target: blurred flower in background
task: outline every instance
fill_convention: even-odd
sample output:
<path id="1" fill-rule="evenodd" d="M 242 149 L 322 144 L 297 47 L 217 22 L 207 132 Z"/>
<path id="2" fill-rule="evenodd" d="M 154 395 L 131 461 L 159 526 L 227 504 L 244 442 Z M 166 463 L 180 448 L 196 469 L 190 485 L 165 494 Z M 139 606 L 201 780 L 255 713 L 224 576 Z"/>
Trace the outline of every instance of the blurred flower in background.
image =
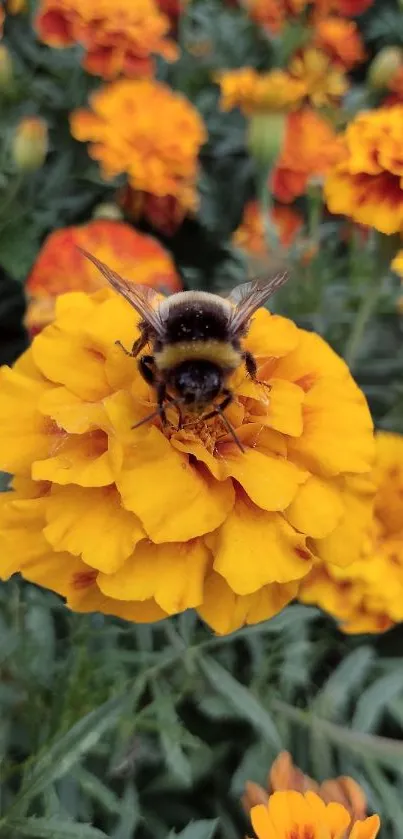
<path id="1" fill-rule="evenodd" d="M 328 207 L 332 213 L 341 213 L 351 217 L 355 221 L 372 227 L 385 234 L 399 232 L 403 226 L 403 105 L 396 105 L 359 113 L 346 129 L 345 135 L 346 157 L 329 173 L 325 185 L 325 195 Z"/>
<path id="2" fill-rule="evenodd" d="M 314 780 L 295 765 L 289 752 L 283 751 L 277 757 L 273 763 L 269 772 L 267 782 L 267 790 L 253 782 L 247 782 L 242 800 L 245 811 L 248 815 L 251 809 L 258 804 L 268 805 L 270 797 L 276 792 L 291 790 L 304 794 L 309 791 L 315 793 L 325 804 L 336 803 L 343 806 L 351 818 L 351 826 L 357 821 L 363 821 L 367 815 L 367 803 L 365 793 L 357 782 L 352 777 L 342 776 L 319 783 Z"/>
<path id="3" fill-rule="evenodd" d="M 315 41 L 318 47 L 329 55 L 333 63 L 338 64 L 347 71 L 365 60 L 365 51 L 360 33 L 356 23 L 353 21 L 334 16 L 319 19 L 315 32 Z"/>
<path id="4" fill-rule="evenodd" d="M 327 804 L 315 793 L 309 791 L 303 794 L 292 790 L 280 792 L 275 792 L 270 796 L 267 805 L 261 804 L 257 805 L 251 809 L 250 816 L 253 828 L 258 839 L 289 839 L 289 837 L 309 837 L 309 839 L 332 839 L 336 837 L 343 839 L 375 839 L 380 828 L 380 821 L 378 816 L 374 815 L 362 821 L 356 821 L 352 826 L 350 814 L 342 804 L 332 802 Z"/>
<path id="5" fill-rule="evenodd" d="M 403 437 L 385 432 L 378 432 L 376 436 L 377 457 L 374 478 L 376 491 L 374 519 L 370 526 L 360 560 L 343 569 L 328 565 L 326 569 L 320 564 L 314 567 L 310 575 L 301 588 L 300 597 L 305 603 L 316 603 L 339 620 L 342 630 L 349 633 L 372 632 L 382 632 L 403 619 Z"/>
<path id="6" fill-rule="evenodd" d="M 167 236 L 172 236 L 179 228 L 183 222 L 186 216 L 186 208 L 181 205 L 176 197 L 170 195 L 166 196 L 158 196 L 151 193 L 138 191 L 127 185 L 118 191 L 116 199 L 128 217 L 135 223 L 144 218 L 151 224 L 154 229 Z"/>
<path id="7" fill-rule="evenodd" d="M 289 66 L 289 71 L 292 77 L 300 82 L 304 86 L 305 94 L 312 104 L 318 107 L 334 104 L 347 92 L 348 83 L 342 68 L 334 63 L 326 53 L 312 46 L 308 46 L 293 58 Z"/>
<path id="8" fill-rule="evenodd" d="M 217 77 L 221 90 L 221 96 L 220 107 L 225 111 L 238 107 L 248 116 L 261 112 L 274 111 L 285 111 L 297 105 L 305 95 L 305 86 L 303 82 L 291 77 L 289 73 L 279 69 L 275 69 L 266 73 L 260 73 L 250 67 L 245 67 L 240 69 L 222 72 Z"/>
<path id="9" fill-rule="evenodd" d="M 151 0 L 63 0 L 43 0 L 37 13 L 36 24 L 39 38 L 52 47 L 66 47 L 77 43 L 82 45 L 85 51 L 84 66 L 88 72 L 110 79 L 123 75 L 129 77 L 153 75 L 155 70 L 153 56 L 158 54 L 169 60 L 174 60 L 178 54 L 176 45 L 169 37 L 170 21 L 162 12 L 158 4 Z"/>
<path id="10" fill-rule="evenodd" d="M 296 596 L 300 581 L 308 574 L 316 555 L 337 563 L 337 545 L 351 539 L 353 529 L 360 548 L 373 508 L 365 482 L 373 461 L 372 422 L 364 398 L 343 362 L 319 336 L 300 330 L 290 320 L 258 310 L 244 346 L 256 356 L 259 378 L 271 388 L 252 382 L 241 366 L 231 382 L 236 398 L 226 413 L 245 449 L 240 451 L 219 416 L 207 420 L 185 413 L 183 427 L 177 431 L 177 411 L 168 408 L 169 425 L 162 427 L 159 419 L 133 430 L 155 407 L 155 393 L 142 379 L 134 359 L 124 355 L 116 340 L 129 348 L 138 334 L 133 308 L 107 288 L 90 296 L 81 292 L 62 296 L 57 301 L 55 322 L 35 337 L 31 348 L 13 367 L 1 371 L 0 436 L 0 465 L 15 475 L 13 491 L 1 498 L 1 577 L 6 578 L 19 570 L 27 579 L 61 593 L 75 611 L 100 611 L 139 621 L 153 621 L 193 607 L 216 632 L 223 634 L 270 617 Z M 353 543 L 348 555 L 340 557 L 342 565 L 354 559 Z"/>
<path id="11" fill-rule="evenodd" d="M 181 283 L 169 254 L 156 239 L 138 232 L 132 227 L 122 222 L 99 219 L 83 225 L 56 230 L 47 238 L 27 279 L 26 289 L 29 296 L 29 303 L 26 316 L 26 326 L 33 335 L 54 319 L 56 297 L 68 291 L 79 291 L 92 292 L 105 285 L 105 280 L 97 269 L 77 248 L 82 247 L 106 263 L 128 280 L 172 292 L 181 290 Z"/>
<path id="12" fill-rule="evenodd" d="M 161 198 L 174 197 L 185 210 L 195 210 L 198 204 L 197 186 L 198 168 L 198 153 L 207 138 L 206 129 L 197 111 L 185 97 L 172 91 L 168 86 L 149 80 L 122 80 L 100 89 L 91 96 L 91 110 L 80 109 L 71 114 L 71 131 L 76 139 L 90 142 L 89 153 L 99 163 L 104 177 L 108 179 L 127 172 L 129 185 L 142 192 L 150 193 Z"/>
<path id="13" fill-rule="evenodd" d="M 246 204 L 241 224 L 235 232 L 233 238 L 234 243 L 248 254 L 255 256 L 264 256 L 267 252 L 268 246 L 265 235 L 263 215 L 259 203 L 254 200 Z M 271 212 L 271 221 L 276 226 L 279 242 L 285 247 L 290 246 L 303 226 L 303 219 L 300 213 L 288 206 L 276 205 Z"/>

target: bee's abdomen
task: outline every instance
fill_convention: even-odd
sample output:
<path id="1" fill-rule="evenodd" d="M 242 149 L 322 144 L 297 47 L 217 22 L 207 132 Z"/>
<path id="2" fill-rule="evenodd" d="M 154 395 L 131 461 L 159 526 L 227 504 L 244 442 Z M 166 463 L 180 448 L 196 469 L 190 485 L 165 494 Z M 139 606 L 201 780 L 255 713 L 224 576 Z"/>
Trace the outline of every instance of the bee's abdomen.
<path id="1" fill-rule="evenodd" d="M 169 370 L 186 361 L 198 360 L 209 361 L 224 369 L 231 370 L 235 369 L 240 365 L 242 358 L 240 351 L 233 347 L 231 343 L 226 341 L 222 341 L 214 340 L 196 340 L 184 341 L 168 344 L 154 352 L 156 365 L 159 370 Z"/>
<path id="2" fill-rule="evenodd" d="M 225 341 L 228 334 L 228 315 L 217 304 L 205 305 L 198 305 L 191 303 L 190 305 L 180 304 L 171 308 L 168 319 L 165 324 L 165 337 L 167 343 L 172 344 L 193 341 Z"/>

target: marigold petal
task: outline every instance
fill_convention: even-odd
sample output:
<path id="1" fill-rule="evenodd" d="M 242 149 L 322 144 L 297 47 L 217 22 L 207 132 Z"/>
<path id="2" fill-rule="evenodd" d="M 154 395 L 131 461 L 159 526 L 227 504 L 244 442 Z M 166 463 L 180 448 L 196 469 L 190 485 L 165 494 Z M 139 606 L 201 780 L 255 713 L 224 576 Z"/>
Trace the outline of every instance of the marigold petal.
<path id="1" fill-rule="evenodd" d="M 227 475 L 236 479 L 254 503 L 265 510 L 270 511 L 284 510 L 291 502 L 297 491 L 299 486 L 307 478 L 307 473 L 300 469 L 291 462 L 279 457 L 274 457 L 251 448 L 242 453 L 234 451 L 232 443 L 227 452 L 221 446 L 221 453 L 224 459 Z"/>
<path id="2" fill-rule="evenodd" d="M 358 820 L 353 825 L 350 835 L 350 839 L 375 839 L 380 829 L 380 820 L 378 815 L 375 814 L 362 821 Z"/>
<path id="3" fill-rule="evenodd" d="M 316 476 L 311 476 L 299 489 L 291 504 L 284 514 L 288 522 L 297 530 L 315 538 L 323 538 L 333 531 L 341 519 L 345 511 L 343 500 L 343 494 L 338 487 Z"/>
<path id="4" fill-rule="evenodd" d="M 87 346 L 81 332 L 79 338 L 66 332 L 61 331 L 59 326 L 51 324 L 38 334 L 34 340 L 32 347 L 33 358 L 41 372 L 54 383 L 66 386 L 73 393 L 85 400 L 95 401 L 107 395 L 110 390 L 104 371 L 104 357 L 91 345 L 89 339 Z"/>
<path id="5" fill-rule="evenodd" d="M 152 598 L 141 602 L 133 602 L 113 599 L 105 596 L 95 583 L 87 588 L 78 589 L 67 595 L 67 606 L 76 612 L 83 613 L 100 612 L 107 615 L 112 615 L 127 621 L 133 621 L 137 623 L 154 623 L 163 620 L 168 616 Z"/>
<path id="6" fill-rule="evenodd" d="M 253 317 L 245 343 L 248 350 L 254 355 L 257 360 L 267 358 L 279 358 L 285 356 L 296 348 L 299 342 L 299 331 L 293 322 L 279 315 L 271 315 L 266 309 L 259 309 Z"/>
<path id="7" fill-rule="evenodd" d="M 203 603 L 198 608 L 198 612 L 203 620 L 218 634 L 224 635 L 235 631 L 245 624 L 252 625 L 261 621 L 269 619 L 279 612 L 297 595 L 298 583 L 278 584 L 274 583 L 265 587 L 254 593 L 242 596 L 236 594 L 221 575 L 213 571 L 206 580 L 204 588 Z"/>
<path id="8" fill-rule="evenodd" d="M 292 382 L 275 378 L 270 378 L 270 382 L 269 405 L 267 415 L 267 421 L 270 427 L 282 433 L 295 437 L 299 437 L 303 431 L 303 418 L 302 407 L 305 395 L 303 390 Z"/>
<path id="9" fill-rule="evenodd" d="M 214 535 L 214 569 L 223 576 L 236 594 L 251 594 L 263 586 L 275 582 L 286 583 L 304 577 L 311 568 L 311 552 L 306 548 L 305 538 L 299 534 L 278 514 L 265 512 L 239 499 L 219 530 Z"/>
<path id="10" fill-rule="evenodd" d="M 318 539 L 315 543 L 315 552 L 324 560 L 334 565 L 347 566 L 354 560 L 359 558 L 371 529 L 373 519 L 371 499 L 373 495 L 373 484 L 369 481 L 362 486 L 355 479 L 351 478 L 344 483 L 343 490 L 344 513 L 334 530 L 323 538 Z"/>
<path id="11" fill-rule="evenodd" d="M 209 551 L 203 543 L 197 540 L 181 544 L 177 543 L 154 545 L 148 540 L 144 540 L 137 545 L 133 554 L 115 574 L 99 574 L 98 585 L 103 593 L 117 599 L 145 600 L 152 597 L 163 610 L 170 614 L 197 606 L 203 601 L 203 585 L 206 566 L 209 559 Z"/>
<path id="12" fill-rule="evenodd" d="M 85 402 L 66 388 L 62 386 L 46 391 L 40 400 L 38 406 L 39 411 L 53 420 L 59 428 L 64 430 L 71 434 L 81 434 L 101 428 L 105 425 L 105 411 L 101 402 Z"/>
<path id="13" fill-rule="evenodd" d="M 54 455 L 42 460 L 37 460 L 32 463 L 32 479 L 50 481 L 56 484 L 64 485 L 72 483 L 85 487 L 100 487 L 110 485 L 114 480 L 109 453 L 107 449 L 108 444 L 106 436 L 100 431 L 81 436 L 77 435 L 60 439 Z"/>
<path id="14" fill-rule="evenodd" d="M 4 367 L 0 371 L 0 425 L 1 429 L 0 442 L 0 466 L 2 470 L 19 474 L 30 475 L 32 460 L 36 457 L 46 456 L 55 438 L 56 429 L 42 417 L 37 408 L 38 401 L 46 391 L 46 385 L 25 376 L 14 370 Z"/>
<path id="15" fill-rule="evenodd" d="M 81 557 L 86 564 L 107 573 L 114 573 L 133 552 L 136 545 L 145 535 L 140 523 L 133 514 L 121 507 L 119 495 L 113 486 L 87 489 L 76 486 L 56 487 L 47 500 L 46 515 L 47 525 L 44 530 L 45 537 L 56 551 L 65 551 Z"/>
<path id="16" fill-rule="evenodd" d="M 126 452 L 121 472 L 116 481 L 125 507 L 134 512 L 138 516 L 151 539 L 156 543 L 167 542 L 184 541 L 211 531 L 220 526 L 227 516 L 234 503 L 234 491 L 230 481 L 217 482 L 212 479 L 207 471 L 191 466 L 187 458 L 171 446 L 169 442 L 157 428 L 153 427 L 148 430 L 146 438 Z M 173 485 L 177 491 L 172 492 Z"/>
<path id="17" fill-rule="evenodd" d="M 258 839 L 278 839 L 278 834 L 269 815 L 268 807 L 264 805 L 258 805 L 253 807 L 250 813 L 251 822 Z"/>

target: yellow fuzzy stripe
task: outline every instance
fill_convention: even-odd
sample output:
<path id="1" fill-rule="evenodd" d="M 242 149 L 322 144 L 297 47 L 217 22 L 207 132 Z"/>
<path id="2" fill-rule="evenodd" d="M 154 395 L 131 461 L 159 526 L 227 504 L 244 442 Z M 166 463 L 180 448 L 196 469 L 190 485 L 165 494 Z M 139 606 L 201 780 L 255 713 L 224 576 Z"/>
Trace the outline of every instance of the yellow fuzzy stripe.
<path id="1" fill-rule="evenodd" d="M 203 360 L 210 361 L 226 368 L 235 369 L 241 362 L 241 354 L 233 348 L 230 343 L 213 340 L 202 341 L 181 342 L 165 346 L 162 351 L 155 354 L 156 365 L 159 370 L 164 370 L 172 368 L 185 361 L 192 360 Z"/>

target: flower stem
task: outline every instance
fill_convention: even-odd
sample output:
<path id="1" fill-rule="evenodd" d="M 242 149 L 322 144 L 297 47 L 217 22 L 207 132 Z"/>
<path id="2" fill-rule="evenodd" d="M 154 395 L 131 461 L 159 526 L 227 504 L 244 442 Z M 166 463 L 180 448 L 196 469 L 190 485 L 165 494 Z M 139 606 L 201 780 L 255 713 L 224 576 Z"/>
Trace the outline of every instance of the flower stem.
<path id="1" fill-rule="evenodd" d="M 394 236 L 388 236 L 377 233 L 377 240 L 376 257 L 374 261 L 374 269 L 372 274 L 365 294 L 359 307 L 349 336 L 345 347 L 344 358 L 351 369 L 354 366 L 366 328 L 371 318 L 374 313 L 383 288 L 384 282 L 388 272 L 391 260 L 396 250 L 396 240 Z"/>

